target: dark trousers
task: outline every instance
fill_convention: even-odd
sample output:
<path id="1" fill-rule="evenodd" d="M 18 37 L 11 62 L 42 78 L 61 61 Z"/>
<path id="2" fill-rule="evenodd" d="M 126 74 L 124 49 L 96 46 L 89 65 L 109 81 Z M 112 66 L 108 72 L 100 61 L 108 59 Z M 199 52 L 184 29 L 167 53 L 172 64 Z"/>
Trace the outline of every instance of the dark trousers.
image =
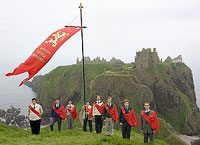
<path id="1" fill-rule="evenodd" d="M 61 131 L 62 119 L 59 117 L 52 117 L 52 119 L 50 121 L 50 127 L 52 132 L 54 130 L 53 127 L 56 121 L 58 124 L 58 130 Z"/>
<path id="2" fill-rule="evenodd" d="M 86 133 L 87 129 L 87 121 L 89 124 L 90 132 L 92 132 L 92 120 L 88 120 L 88 118 L 87 116 L 85 120 L 84 118 L 83 128 L 83 132 L 84 130 Z"/>
<path id="3" fill-rule="evenodd" d="M 152 133 L 144 133 L 144 143 L 148 143 L 148 138 L 150 138 L 150 141 L 153 142 L 154 140 L 154 134 Z"/>
<path id="4" fill-rule="evenodd" d="M 40 124 L 41 120 L 31 121 L 30 119 L 30 123 L 32 134 L 38 135 L 40 132 Z"/>
<path id="5" fill-rule="evenodd" d="M 123 123 L 122 128 L 122 135 L 124 139 L 129 139 L 130 140 L 131 126 L 127 123 Z"/>
<path id="6" fill-rule="evenodd" d="M 97 134 L 101 133 L 102 131 L 103 124 L 103 120 L 102 115 L 95 115 L 95 129 Z"/>

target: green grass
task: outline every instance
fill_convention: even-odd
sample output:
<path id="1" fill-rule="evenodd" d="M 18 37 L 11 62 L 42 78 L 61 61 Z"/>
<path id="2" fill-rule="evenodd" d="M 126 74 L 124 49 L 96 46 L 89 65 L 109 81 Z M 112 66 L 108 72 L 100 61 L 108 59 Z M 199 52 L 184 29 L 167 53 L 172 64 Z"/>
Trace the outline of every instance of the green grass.
<path id="1" fill-rule="evenodd" d="M 106 133 L 98 134 L 86 132 L 83 132 L 81 128 L 77 128 L 74 130 L 68 130 L 64 129 L 62 132 L 58 132 L 55 128 L 56 131 L 52 132 L 49 131 L 49 127 L 45 128 L 41 130 L 41 134 L 37 136 L 33 135 L 31 135 L 30 130 L 26 130 L 18 129 L 13 127 L 9 127 L 5 125 L 0 124 L 0 144 L 5 145 L 74 145 L 125 145 L 133 145 L 131 144 L 138 145 L 142 145 L 143 143 L 143 136 L 139 133 L 132 131 L 131 135 L 131 139 L 130 141 L 122 139 L 121 132 L 121 131 L 114 130 L 114 134 L 112 137 L 108 137 L 104 135 Z M 156 140 L 153 145 L 168 145 L 167 143 L 161 140 L 156 139 Z M 153 143 L 148 143 L 151 144 Z"/>

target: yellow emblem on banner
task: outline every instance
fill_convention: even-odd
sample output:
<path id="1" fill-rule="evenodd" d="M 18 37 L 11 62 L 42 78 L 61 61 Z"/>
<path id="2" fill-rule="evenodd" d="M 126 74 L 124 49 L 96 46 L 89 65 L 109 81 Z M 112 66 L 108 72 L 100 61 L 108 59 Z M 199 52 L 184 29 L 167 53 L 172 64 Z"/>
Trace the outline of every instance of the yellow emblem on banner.
<path id="1" fill-rule="evenodd" d="M 45 43 L 52 43 L 52 47 L 56 47 L 58 43 L 62 41 L 63 39 L 69 35 L 69 33 L 67 33 L 59 31 L 59 32 L 53 34 L 51 35 L 55 38 L 52 39 L 51 37 L 50 39 L 45 41 Z"/>

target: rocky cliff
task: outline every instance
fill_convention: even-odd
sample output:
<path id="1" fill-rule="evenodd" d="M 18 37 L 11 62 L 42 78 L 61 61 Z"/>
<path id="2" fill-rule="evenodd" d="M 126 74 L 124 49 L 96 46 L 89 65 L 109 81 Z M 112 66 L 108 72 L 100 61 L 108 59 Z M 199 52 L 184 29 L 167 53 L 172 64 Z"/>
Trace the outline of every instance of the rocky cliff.
<path id="1" fill-rule="evenodd" d="M 116 67 L 111 64 L 86 64 L 86 86 L 87 100 L 94 101 L 96 94 L 100 94 L 106 102 L 106 96 L 111 96 L 118 107 L 121 105 L 124 98 L 128 98 L 131 102 L 131 104 L 138 114 L 144 102 L 151 102 L 152 108 L 158 112 L 159 116 L 171 124 L 178 132 L 189 135 L 200 134 L 200 113 L 196 103 L 196 99 L 194 89 L 193 77 L 190 68 L 183 63 L 159 63 L 156 68 L 150 68 L 145 70 L 141 69 L 137 69 L 133 67 L 133 64 L 124 64 Z M 63 104 L 66 104 L 68 99 L 72 99 L 74 103 L 81 107 L 83 100 L 82 66 L 79 64 L 75 65 L 58 67 L 49 73 L 43 76 L 37 77 L 31 82 L 29 84 L 37 93 L 39 102 L 41 103 L 47 116 L 50 110 L 51 105 L 54 101 L 55 98 L 60 98 Z"/>

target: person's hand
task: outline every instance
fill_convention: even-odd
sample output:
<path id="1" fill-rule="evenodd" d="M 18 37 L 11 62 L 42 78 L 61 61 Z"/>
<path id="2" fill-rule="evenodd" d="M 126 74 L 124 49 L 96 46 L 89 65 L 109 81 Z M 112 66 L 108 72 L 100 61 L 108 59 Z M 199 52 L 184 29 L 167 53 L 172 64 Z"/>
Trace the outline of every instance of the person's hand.
<path id="1" fill-rule="evenodd" d="M 106 119 L 102 120 L 105 122 L 106 122 Z"/>
<path id="2" fill-rule="evenodd" d="M 120 123 L 120 125 L 123 125 L 123 123 Z"/>
<path id="3" fill-rule="evenodd" d="M 153 132 L 154 133 L 156 133 L 155 129 Z"/>

